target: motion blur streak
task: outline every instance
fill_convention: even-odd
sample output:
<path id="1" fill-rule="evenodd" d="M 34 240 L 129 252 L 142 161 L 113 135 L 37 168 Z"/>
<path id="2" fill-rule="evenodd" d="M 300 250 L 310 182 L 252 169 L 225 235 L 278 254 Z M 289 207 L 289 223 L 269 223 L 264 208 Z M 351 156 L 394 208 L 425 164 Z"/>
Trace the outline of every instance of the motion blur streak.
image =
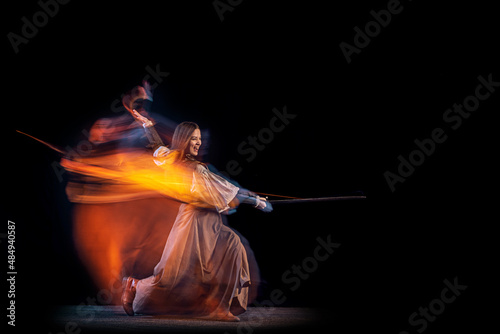
<path id="1" fill-rule="evenodd" d="M 210 203 L 203 181 L 193 176 L 193 171 L 188 164 L 177 163 L 177 152 L 173 151 L 162 159 L 163 164 L 159 166 L 154 162 L 152 150 L 147 148 L 147 139 L 142 128 L 128 115 L 97 120 L 90 130 L 90 141 L 93 147 L 91 153 L 83 156 L 69 154 L 61 159 L 61 164 L 70 174 L 66 192 L 71 202 L 75 203 L 73 213 L 73 230 L 76 249 L 83 263 L 88 270 L 98 288 L 105 289 L 112 295 L 111 303 L 119 303 L 121 292 L 120 285 L 122 277 L 131 276 L 139 279 L 151 276 L 161 256 L 181 202 L 205 207 L 216 208 L 220 211 L 227 209 L 220 203 Z M 241 240 L 247 251 L 253 285 L 250 292 L 249 302 L 255 298 L 260 278 L 258 267 L 247 240 L 240 235 Z M 176 124 L 155 115 L 156 123 L 155 127 L 165 143 L 170 142 Z"/>
<path id="2" fill-rule="evenodd" d="M 112 303 L 118 304 L 121 292 L 120 286 L 122 277 L 130 275 L 139 278 L 144 278 L 153 274 L 153 269 L 160 259 L 163 251 L 164 246 L 176 217 L 179 203 L 165 198 L 153 198 L 134 200 L 125 202 L 94 204 L 76 204 L 74 212 L 74 236 L 76 247 L 81 258 L 98 288 L 110 290 L 113 299 Z"/>

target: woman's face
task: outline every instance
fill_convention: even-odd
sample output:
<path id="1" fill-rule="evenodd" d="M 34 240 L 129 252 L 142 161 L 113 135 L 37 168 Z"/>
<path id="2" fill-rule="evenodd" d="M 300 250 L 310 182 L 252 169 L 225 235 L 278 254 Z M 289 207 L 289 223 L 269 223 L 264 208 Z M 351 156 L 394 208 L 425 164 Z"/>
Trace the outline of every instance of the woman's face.
<path id="1" fill-rule="evenodd" d="M 201 133 L 199 129 L 195 129 L 192 134 L 189 142 L 188 147 L 189 154 L 191 154 L 193 156 L 197 156 L 198 154 L 199 148 L 201 145 Z"/>

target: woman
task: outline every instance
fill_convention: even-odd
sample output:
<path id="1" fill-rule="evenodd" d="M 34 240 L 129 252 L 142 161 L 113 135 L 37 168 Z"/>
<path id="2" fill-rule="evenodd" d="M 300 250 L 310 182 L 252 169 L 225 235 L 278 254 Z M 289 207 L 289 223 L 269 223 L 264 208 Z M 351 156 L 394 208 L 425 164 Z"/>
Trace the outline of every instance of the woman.
<path id="1" fill-rule="evenodd" d="M 165 167 L 178 164 L 189 171 L 180 183 L 184 187 L 189 187 L 191 201 L 181 205 L 165 246 L 161 259 L 155 268 L 152 276 L 140 280 L 129 277 L 124 278 L 124 291 L 122 297 L 122 304 L 127 315 L 142 314 L 162 314 L 192 316 L 210 319 L 229 321 L 239 321 L 238 315 L 246 310 L 248 295 L 248 288 L 251 283 L 246 251 L 236 233 L 222 223 L 221 214 L 241 203 L 252 204 L 257 208 L 266 212 L 272 211 L 271 204 L 247 191 L 241 190 L 223 178 L 209 171 L 205 165 L 195 159 L 201 145 L 201 134 L 197 124 L 190 122 L 183 122 L 176 127 L 170 149 L 160 145 L 153 155 L 157 165 Z M 137 115 L 147 129 L 153 123 Z"/>

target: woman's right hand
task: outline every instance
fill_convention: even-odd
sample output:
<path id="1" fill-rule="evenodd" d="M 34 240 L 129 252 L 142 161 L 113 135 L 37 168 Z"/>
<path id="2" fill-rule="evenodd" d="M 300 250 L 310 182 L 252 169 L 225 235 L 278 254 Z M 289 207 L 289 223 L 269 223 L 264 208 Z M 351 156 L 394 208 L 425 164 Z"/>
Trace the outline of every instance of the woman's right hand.
<path id="1" fill-rule="evenodd" d="M 137 110 L 133 109 L 132 114 L 134 117 L 136 119 L 143 124 L 143 127 L 150 127 L 154 125 L 152 121 L 140 114 Z"/>
<path id="2" fill-rule="evenodd" d="M 258 196 L 256 196 L 255 199 L 256 199 L 256 203 L 255 207 L 260 210 L 267 213 L 273 211 L 273 208 L 271 204 L 265 198 Z"/>

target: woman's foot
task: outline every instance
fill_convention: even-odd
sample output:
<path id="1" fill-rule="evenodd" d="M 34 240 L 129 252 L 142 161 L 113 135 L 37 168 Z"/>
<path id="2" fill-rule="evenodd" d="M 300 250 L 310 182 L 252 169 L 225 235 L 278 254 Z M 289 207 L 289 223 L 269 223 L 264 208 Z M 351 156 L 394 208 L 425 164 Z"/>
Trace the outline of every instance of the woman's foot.
<path id="1" fill-rule="evenodd" d="M 134 316 L 133 303 L 136 294 L 136 290 L 137 280 L 136 280 L 131 277 L 124 277 L 122 281 L 123 291 L 121 299 L 122 305 L 125 311 L 129 316 Z"/>
<path id="2" fill-rule="evenodd" d="M 226 314 L 218 313 L 212 313 L 208 315 L 196 317 L 198 319 L 205 320 L 218 321 L 235 322 L 239 322 L 240 318 L 236 316 L 235 316 L 230 312 Z"/>
<path id="3" fill-rule="evenodd" d="M 230 311 L 230 313 L 225 316 L 225 317 L 221 319 L 222 321 L 235 322 L 240 322 L 240 318 L 236 316 L 234 316 Z"/>
<path id="4" fill-rule="evenodd" d="M 213 318 L 213 320 L 221 321 L 234 322 L 239 322 L 240 320 L 240 318 L 236 316 L 234 316 L 230 311 L 228 314 L 222 315 L 215 315 Z"/>

